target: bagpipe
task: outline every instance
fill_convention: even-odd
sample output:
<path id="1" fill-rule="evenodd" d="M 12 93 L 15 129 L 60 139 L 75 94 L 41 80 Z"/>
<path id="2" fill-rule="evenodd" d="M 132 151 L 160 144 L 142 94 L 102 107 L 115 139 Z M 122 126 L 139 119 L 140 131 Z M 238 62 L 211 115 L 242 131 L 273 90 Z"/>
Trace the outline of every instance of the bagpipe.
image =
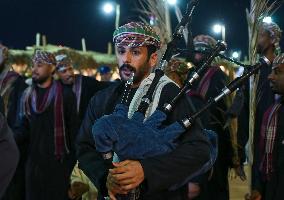
<path id="1" fill-rule="evenodd" d="M 146 103 L 149 103 L 147 97 L 144 98 L 144 104 L 140 104 L 140 109 L 136 111 L 131 119 L 128 119 L 128 108 L 126 104 L 128 97 L 126 90 L 125 89 L 121 104 L 116 105 L 114 112 L 110 115 L 104 116 L 96 121 L 92 129 L 96 145 L 97 150 L 104 154 L 108 154 L 111 152 L 115 152 L 121 160 L 130 159 L 142 159 L 153 156 L 172 151 L 176 146 L 174 142 L 179 136 L 191 128 L 196 119 L 202 115 L 207 110 L 223 98 L 233 92 L 247 80 L 251 75 L 256 73 L 261 67 L 270 65 L 270 61 L 265 57 L 261 57 L 258 64 L 251 66 L 249 70 L 241 76 L 237 78 L 224 87 L 218 96 L 211 98 L 203 108 L 189 116 L 168 126 L 164 127 L 161 125 L 167 118 L 168 114 L 172 111 L 177 101 L 184 95 L 185 91 L 188 91 L 189 85 L 194 82 L 193 79 L 197 80 L 199 75 L 195 72 L 186 84 L 172 101 L 164 106 L 163 110 L 156 110 L 149 118 L 145 119 Z M 212 132 L 206 129 L 207 138 L 215 138 L 211 140 L 211 157 L 210 164 L 212 167 L 217 155 L 217 144 L 216 135 Z M 126 83 L 126 88 L 130 88 L 132 82 L 131 80 Z M 105 155 L 104 157 L 108 159 Z"/>

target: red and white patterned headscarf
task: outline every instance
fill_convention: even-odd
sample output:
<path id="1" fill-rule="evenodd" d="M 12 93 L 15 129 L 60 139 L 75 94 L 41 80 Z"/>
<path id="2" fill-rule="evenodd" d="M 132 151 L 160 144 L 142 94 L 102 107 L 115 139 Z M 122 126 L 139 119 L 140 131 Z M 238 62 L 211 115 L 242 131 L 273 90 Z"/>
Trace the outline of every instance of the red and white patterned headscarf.
<path id="1" fill-rule="evenodd" d="M 133 47 L 144 46 L 153 45 L 158 49 L 160 48 L 161 44 L 160 37 L 150 25 L 145 24 L 141 22 L 131 22 L 129 23 L 124 25 L 115 30 L 114 34 L 113 35 L 113 42 L 114 42 L 116 46 L 126 46 Z"/>
<path id="2" fill-rule="evenodd" d="M 42 63 L 52 65 L 56 65 L 56 60 L 54 54 L 53 54 L 49 52 L 38 50 L 37 49 L 32 59 L 33 62 L 36 63 Z"/>

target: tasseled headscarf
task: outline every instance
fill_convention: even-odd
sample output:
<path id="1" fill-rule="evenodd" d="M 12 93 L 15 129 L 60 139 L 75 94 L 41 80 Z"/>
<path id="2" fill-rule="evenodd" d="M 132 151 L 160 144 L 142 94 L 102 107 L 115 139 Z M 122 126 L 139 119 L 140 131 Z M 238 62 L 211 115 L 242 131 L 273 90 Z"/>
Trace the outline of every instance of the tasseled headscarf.
<path id="1" fill-rule="evenodd" d="M 56 60 L 54 54 L 51 53 L 46 51 L 36 50 L 36 51 L 32 59 L 33 62 L 36 63 L 41 63 L 53 65 L 56 65 Z"/>
<path id="2" fill-rule="evenodd" d="M 158 35 L 150 25 L 145 24 L 141 22 L 130 22 L 116 29 L 113 35 L 113 42 L 114 42 L 116 46 L 126 46 L 133 47 L 144 46 L 153 45 L 158 49 L 160 48 L 161 44 L 160 38 Z"/>
<path id="3" fill-rule="evenodd" d="M 275 46 L 276 55 L 279 55 L 281 52 L 280 43 L 279 45 L 282 34 L 282 31 L 278 25 L 276 23 L 272 22 L 268 23 L 266 22 L 262 22 L 260 25 L 260 27 L 264 29 L 264 30 L 269 32 L 271 39 L 272 37 L 273 43 Z"/>
<path id="4" fill-rule="evenodd" d="M 217 43 L 217 41 L 212 37 L 208 35 L 197 35 L 193 40 L 193 42 L 195 50 L 201 50 L 210 49 L 214 48 Z"/>
<path id="5" fill-rule="evenodd" d="M 75 93 L 77 102 L 77 112 L 81 111 L 80 110 L 81 95 L 82 89 L 82 75 L 75 75 L 75 80 L 72 87 L 72 91 Z M 57 55 L 56 58 L 57 63 L 56 68 L 57 71 L 60 72 L 66 69 L 68 68 L 66 67 L 72 67 L 73 69 L 72 62 L 72 61 L 67 55 L 63 54 L 59 54 L 61 55 Z"/>

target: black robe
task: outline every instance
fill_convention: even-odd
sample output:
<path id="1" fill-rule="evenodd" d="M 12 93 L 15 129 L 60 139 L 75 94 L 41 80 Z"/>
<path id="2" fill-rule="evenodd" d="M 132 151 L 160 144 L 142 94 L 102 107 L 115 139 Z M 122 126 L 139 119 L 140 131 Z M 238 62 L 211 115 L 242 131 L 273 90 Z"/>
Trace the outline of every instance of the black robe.
<path id="1" fill-rule="evenodd" d="M 259 139 L 262 121 L 263 116 L 264 112 L 268 109 L 269 106 L 273 104 L 275 100 L 275 96 L 270 87 L 268 77 L 272 70 L 271 66 L 267 66 L 260 69 L 259 81 L 257 87 L 257 100 L 256 105 L 255 122 L 254 139 L 253 144 L 254 142 L 254 148 L 253 152 L 254 156 L 254 160 L 252 168 L 252 189 L 255 189 L 257 184 L 256 180 L 259 179 L 257 171 L 259 166 L 259 152 L 257 147 Z M 249 82 L 246 82 L 246 85 L 243 86 L 244 98 L 244 105 L 240 115 L 238 119 L 238 143 L 240 148 L 239 150 L 242 157 L 242 162 L 245 162 L 246 158 L 245 151 L 245 147 L 249 137 L 249 94 L 250 96 L 249 89 Z"/>
<path id="2" fill-rule="evenodd" d="M 0 95 L 0 113 L 4 114 L 4 105 L 2 97 Z"/>
<path id="3" fill-rule="evenodd" d="M 94 78 L 86 76 L 80 75 L 78 75 L 82 77 L 81 95 L 79 108 L 79 112 L 78 116 L 80 121 L 80 123 L 83 119 L 88 106 L 90 100 L 98 91 L 103 89 L 107 87 L 112 83 L 110 82 L 105 82 L 99 81 Z"/>
<path id="4" fill-rule="evenodd" d="M 225 99 L 221 99 L 219 102 L 208 110 L 209 116 L 209 122 L 204 125 L 206 129 L 212 130 L 216 132 L 218 136 L 218 156 L 216 162 L 215 162 L 212 176 L 208 182 L 206 177 L 200 177 L 200 180 L 196 181 L 201 183 L 201 195 L 197 198 L 203 200 L 207 199 L 211 199 L 214 195 L 215 199 L 222 200 L 229 199 L 228 169 L 232 164 L 232 145 L 230 137 L 230 133 L 228 129 L 224 129 L 223 126 L 225 125 L 226 119 L 225 113 L 228 108 Z M 228 78 L 225 74 L 221 69 L 217 69 L 211 78 L 209 87 L 205 95 L 204 101 L 207 101 L 211 98 L 215 98 L 228 83 Z M 200 80 L 194 83 L 192 90 L 196 90 L 200 83 Z M 200 119 L 205 122 L 204 116 Z"/>
<path id="5" fill-rule="evenodd" d="M 145 179 L 142 185 L 143 185 L 142 199 L 169 200 L 178 200 L 187 199 L 187 186 L 186 184 L 176 190 L 170 191 L 169 189 L 173 184 L 181 183 L 184 179 L 198 170 L 208 159 L 209 153 L 208 142 L 197 125 L 194 125 L 188 133 L 183 135 L 180 139 L 180 145 L 170 153 L 149 158 L 140 161 L 144 171 Z M 107 194 L 106 185 L 105 187 L 108 170 L 100 153 L 96 151 L 92 134 L 91 132 L 92 126 L 95 120 L 106 114 L 110 114 L 113 110 L 115 106 L 120 100 L 123 90 L 123 86 L 121 83 L 117 83 L 99 92 L 91 99 L 87 112 L 80 129 L 78 140 L 77 154 L 79 162 L 79 166 L 90 179 L 98 188 L 100 199 Z M 176 95 L 179 90 L 174 84 L 167 84 L 162 91 L 159 106 L 160 107 L 166 102 L 170 100 Z M 189 107 L 185 98 L 179 102 L 177 107 L 168 121 L 174 121 L 177 119 L 183 119 L 185 114 L 189 114 Z M 131 95 L 135 95 L 133 90 Z"/>
<path id="6" fill-rule="evenodd" d="M 7 108 L 4 109 L 7 109 L 7 116 L 6 116 L 9 127 L 13 129 L 17 116 L 18 109 L 19 107 L 20 101 L 19 101 L 23 92 L 27 86 L 23 77 L 19 75 L 16 79 L 11 85 L 12 89 L 7 98 L 8 101 Z"/>
<path id="7" fill-rule="evenodd" d="M 26 165 L 25 168 L 26 198 L 27 200 L 46 199 L 60 200 L 67 199 L 67 192 L 70 180 L 71 173 L 76 162 L 75 153 L 74 142 L 78 129 L 78 124 L 76 106 L 76 98 L 72 91 L 68 88 L 64 88 L 63 93 L 63 102 L 65 130 L 65 136 L 70 153 L 66 153 L 61 160 L 56 159 L 54 153 L 55 149 L 54 138 L 54 99 L 42 114 L 37 114 L 32 111 L 30 118 L 22 117 L 19 121 L 15 133 L 16 140 L 18 144 L 28 144 Z M 36 87 L 36 89 L 39 101 L 42 99 L 47 89 L 40 88 Z"/>
<path id="8" fill-rule="evenodd" d="M 283 125 L 284 117 L 284 107 L 282 102 L 282 105 L 278 111 L 278 119 L 276 135 L 274 148 L 273 153 L 273 161 L 274 171 L 271 176 L 271 179 L 267 181 L 264 181 L 261 177 L 260 173 L 259 168 L 257 170 L 254 183 L 255 183 L 254 188 L 262 193 L 262 200 L 283 200 L 284 177 L 284 123 Z"/>
<path id="9" fill-rule="evenodd" d="M 2 197 L 6 189 L 14 174 L 19 158 L 19 152 L 17 146 L 13 137 L 13 134 L 11 130 L 8 125 L 6 120 L 2 113 L 0 113 L 0 158 L 1 162 L 0 169 L 0 198 Z"/>
<path id="10" fill-rule="evenodd" d="M 24 165 L 25 155 L 25 151 L 26 147 L 25 144 L 17 146 L 19 149 L 21 154 L 19 163 L 18 164 L 16 171 L 12 180 L 10 183 L 2 200 L 24 200 L 23 196 L 25 195 Z M 21 96 L 23 92 L 27 86 L 23 77 L 19 75 L 16 79 L 12 84 L 12 89 L 8 97 L 7 96 L 8 100 L 7 108 L 4 109 L 5 110 L 7 109 L 7 116 L 6 116 L 9 127 L 13 130 L 14 128 L 17 117 L 19 111 L 19 107 Z"/>

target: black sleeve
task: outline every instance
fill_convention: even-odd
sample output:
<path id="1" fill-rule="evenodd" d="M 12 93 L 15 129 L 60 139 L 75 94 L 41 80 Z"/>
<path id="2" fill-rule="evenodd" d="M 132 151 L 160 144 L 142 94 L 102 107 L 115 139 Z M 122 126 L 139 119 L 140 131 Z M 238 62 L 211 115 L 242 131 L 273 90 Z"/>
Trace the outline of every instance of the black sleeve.
<path id="1" fill-rule="evenodd" d="M 0 179 L 0 196 L 1 198 L 6 189 L 14 174 L 19 158 L 19 154 L 17 146 L 14 140 L 12 132 L 8 126 L 6 120 L 2 114 L 0 112 L 0 150 L 1 158 Z"/>
<path id="2" fill-rule="evenodd" d="M 106 167 L 103 159 L 101 154 L 96 151 L 95 146 L 94 140 L 92 136 L 91 129 L 92 131 L 92 126 L 97 118 L 96 112 L 95 110 L 99 104 L 96 103 L 100 100 L 95 95 L 90 101 L 89 105 L 86 112 L 85 116 L 80 128 L 79 134 L 77 138 L 77 156 L 79 163 L 79 168 L 83 170 L 83 171 L 94 184 L 98 189 L 100 193 L 99 195 L 107 196 L 107 190 L 105 184 L 108 171 Z"/>
<path id="3" fill-rule="evenodd" d="M 77 158 L 79 162 L 79 167 L 88 177 L 91 181 L 98 189 L 99 193 L 99 197 L 103 196 L 107 196 L 106 179 L 108 173 L 108 169 L 102 156 L 101 153 L 97 152 L 95 148 L 95 143 L 92 134 L 92 127 L 95 121 L 99 118 L 105 114 L 110 114 L 114 109 L 118 96 L 121 91 L 121 87 L 123 87 L 123 83 L 119 82 L 115 82 L 115 83 L 105 89 L 100 91 L 93 96 L 90 101 L 82 123 L 79 132 L 78 136 L 76 140 L 76 146 Z"/>
<path id="4" fill-rule="evenodd" d="M 145 179 L 145 183 L 147 192 L 151 193 L 156 191 L 165 190 L 176 184 L 183 182 L 186 178 L 194 173 L 204 165 L 209 159 L 209 147 L 207 139 L 204 136 L 200 127 L 194 124 L 191 129 L 184 134 L 179 140 L 179 144 L 176 149 L 169 153 L 145 159 L 140 161 L 144 171 Z M 178 119 L 182 119 L 191 113 L 190 107 L 187 102 L 186 98 L 181 98 L 170 118 L 172 122 Z M 163 89 L 161 96 L 163 98 L 171 99 L 172 94 L 177 94 L 178 90 L 172 86 L 168 86 Z M 173 91 L 166 92 L 171 89 Z"/>
<path id="5" fill-rule="evenodd" d="M 214 98 L 221 93 L 222 89 L 229 83 L 229 79 L 227 75 L 221 70 L 217 70 L 219 71 L 216 71 L 210 83 L 210 85 L 206 94 L 206 99 Z M 218 102 L 216 106 L 210 109 L 211 113 L 219 120 L 220 120 L 222 127 L 225 123 L 225 113 L 227 110 L 228 105 L 227 98 L 226 96 L 225 98 L 223 98 Z"/>
<path id="6" fill-rule="evenodd" d="M 14 137 L 18 146 L 27 145 L 29 142 L 29 133 L 30 129 L 29 120 L 25 115 L 21 115 L 20 113 L 20 109 L 17 109 L 19 110 L 17 115 L 16 120 L 13 127 Z M 22 101 L 22 98 L 24 98 L 24 96 L 23 94 L 20 98 L 19 103 L 20 101 L 19 105 Z M 20 106 L 18 107 L 20 108 Z M 20 148 L 21 150 L 21 147 Z"/>
<path id="7" fill-rule="evenodd" d="M 96 94 L 97 92 L 106 88 L 110 86 L 111 84 L 112 86 L 112 82 L 100 81 L 96 80 L 95 78 L 89 77 L 85 77 L 87 86 L 87 87 L 90 91 L 88 92 L 93 95 L 92 96 Z"/>
<path id="8" fill-rule="evenodd" d="M 186 135 L 186 136 L 177 148 L 170 153 L 145 159 L 141 161 L 142 166 L 144 171 L 145 178 L 145 182 L 147 187 L 147 192 L 151 193 L 152 192 L 161 190 L 165 190 L 176 184 L 183 182 L 185 178 L 191 175 L 200 169 L 209 159 L 209 149 L 208 144 L 204 138 L 202 138 L 200 131 L 192 129 Z"/>
<path id="9" fill-rule="evenodd" d="M 65 123 L 66 133 L 68 133 L 69 141 L 68 140 L 69 145 L 75 154 L 75 139 L 78 134 L 79 128 L 79 121 L 77 112 L 76 97 L 75 95 L 70 88 L 64 87 L 64 98 L 63 102 L 64 106 L 64 115 Z"/>
<path id="10" fill-rule="evenodd" d="M 19 76 L 13 85 L 13 89 L 9 97 L 9 101 L 8 108 L 9 110 L 7 115 L 7 119 L 8 123 L 12 130 L 14 129 L 14 126 L 18 116 L 19 110 L 20 100 L 23 92 L 27 86 L 23 77 L 21 76 Z"/>
<path id="11" fill-rule="evenodd" d="M 245 147 L 248 140 L 249 134 L 249 82 L 248 80 L 245 84 L 241 89 L 243 93 L 244 99 L 243 107 L 242 108 L 239 116 L 238 117 L 238 130 L 237 134 L 238 140 L 238 150 L 240 158 L 241 164 L 245 162 L 246 160 L 246 156 Z"/>
<path id="12" fill-rule="evenodd" d="M 209 88 L 206 94 L 206 98 L 214 97 L 220 93 L 221 93 L 222 89 L 229 83 L 229 77 L 220 69 L 221 70 L 217 70 L 213 76 L 211 81 L 210 84 Z"/>
<path id="13" fill-rule="evenodd" d="M 14 131 L 14 137 L 18 146 L 26 145 L 28 143 L 29 139 L 29 132 L 30 128 L 29 123 L 29 119 L 28 119 L 24 116 L 22 117 L 18 117 L 16 122 L 14 126 L 13 133 Z"/>
<path id="14" fill-rule="evenodd" d="M 4 114 L 4 103 L 2 98 L 0 95 L 0 113 Z"/>
<path id="15" fill-rule="evenodd" d="M 252 189 L 252 190 L 256 190 L 262 194 L 263 196 L 265 189 L 265 182 L 264 182 L 261 174 L 259 170 L 257 167 L 253 166 L 254 167 L 256 167 L 254 168 L 253 167 L 254 172 L 253 170 L 254 175 L 253 173 L 252 187 L 251 185 Z M 257 168 L 258 169 L 255 169 L 255 168 Z"/>

